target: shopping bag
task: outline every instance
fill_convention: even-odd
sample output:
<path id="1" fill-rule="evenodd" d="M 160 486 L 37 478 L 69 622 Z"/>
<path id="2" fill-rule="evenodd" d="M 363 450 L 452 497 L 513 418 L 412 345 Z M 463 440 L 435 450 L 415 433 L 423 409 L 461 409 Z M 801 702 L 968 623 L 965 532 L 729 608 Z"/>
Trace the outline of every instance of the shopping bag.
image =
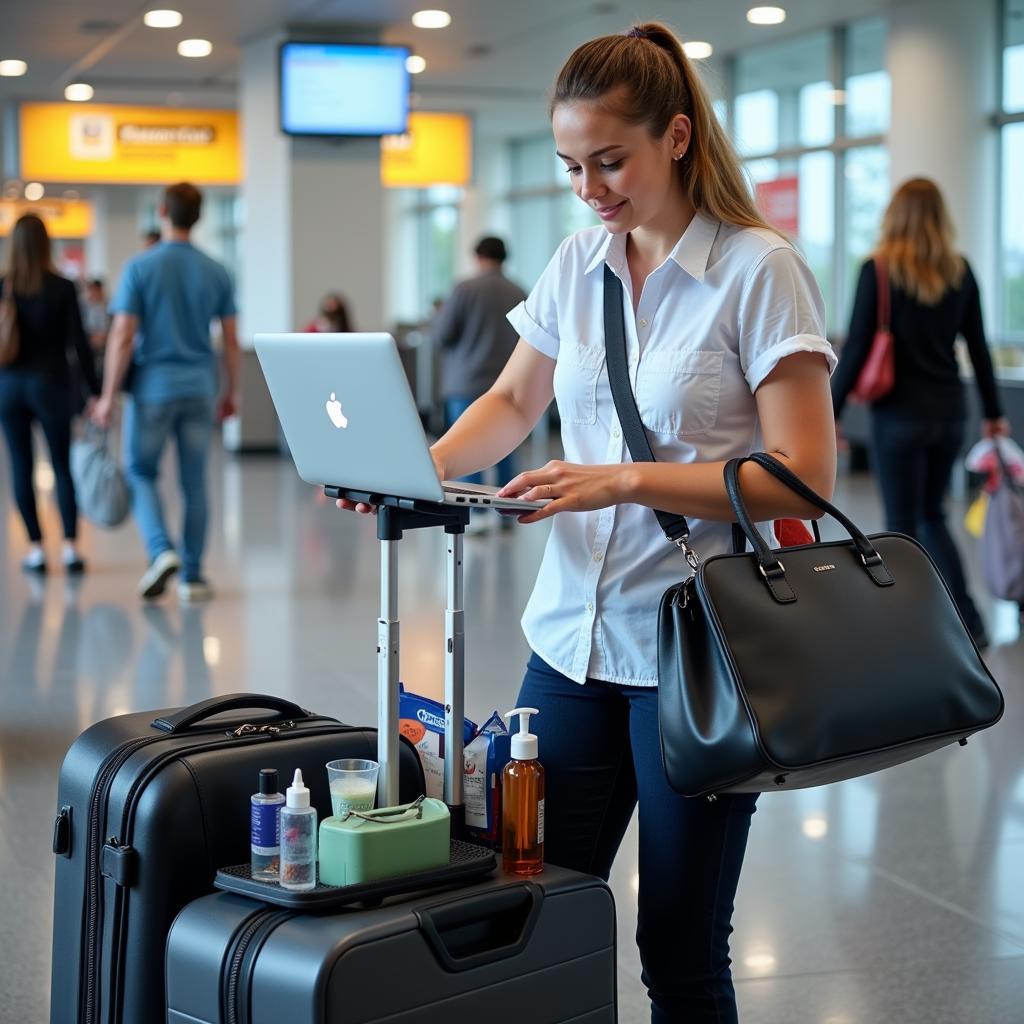
<path id="1" fill-rule="evenodd" d="M 71 470 L 79 509 L 90 522 L 104 528 L 116 528 L 126 519 L 130 510 L 130 493 L 125 477 L 117 461 L 109 452 L 107 432 L 91 424 L 84 429 L 83 435 L 72 442 L 70 457 Z"/>

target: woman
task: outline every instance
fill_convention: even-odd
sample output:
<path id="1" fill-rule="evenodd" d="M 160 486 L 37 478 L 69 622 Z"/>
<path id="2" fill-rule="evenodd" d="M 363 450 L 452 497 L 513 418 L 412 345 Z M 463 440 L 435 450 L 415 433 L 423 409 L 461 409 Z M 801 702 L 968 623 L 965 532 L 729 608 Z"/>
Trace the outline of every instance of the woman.
<path id="1" fill-rule="evenodd" d="M 28 572 L 45 573 L 46 562 L 33 487 L 32 424 L 37 421 L 43 429 L 50 452 L 64 534 L 62 560 L 67 573 L 83 573 L 85 565 L 77 547 L 77 507 L 69 463 L 74 387 L 69 351 L 73 347 L 76 369 L 93 397 L 99 390 L 92 356 L 82 322 L 74 283 L 56 274 L 51 261 L 49 236 L 41 219 L 28 213 L 17 220 L 10 239 L 9 265 L 2 282 L 3 290 L 14 297 L 19 335 L 18 358 L 0 370 L 0 421 L 9 451 L 14 496 L 27 531 L 30 547 L 21 565 Z"/>
<path id="2" fill-rule="evenodd" d="M 352 331 L 351 323 L 346 302 L 339 293 L 327 293 L 320 301 L 317 316 L 306 325 L 304 332 L 323 333 L 348 333 Z"/>
<path id="3" fill-rule="evenodd" d="M 943 504 L 965 433 L 966 403 L 954 347 L 958 334 L 965 338 L 983 406 L 982 431 L 987 438 L 1010 432 L 1002 414 L 983 327 L 979 288 L 967 262 L 953 247 L 954 230 L 939 189 L 930 179 L 914 178 L 898 187 L 884 215 L 878 247 L 861 268 L 846 344 L 832 385 L 836 422 L 868 356 L 877 325 L 878 284 L 876 263 L 881 259 L 891 294 L 890 326 L 894 337 L 895 383 L 892 391 L 871 406 L 873 454 L 888 529 L 915 537 L 929 552 L 951 590 L 959 610 L 980 647 L 989 643 L 982 619 L 968 592 L 960 559 L 945 519 Z"/>
<path id="4" fill-rule="evenodd" d="M 533 720 L 547 777 L 544 856 L 551 862 L 606 877 L 634 809 L 639 801 L 638 943 L 655 1022 L 737 1021 L 728 947 L 731 913 L 755 797 L 723 794 L 716 802 L 683 798 L 669 788 L 661 763 L 657 723 L 656 613 L 662 593 L 688 571 L 679 551 L 665 540 L 651 509 L 680 513 L 690 520 L 692 543 L 702 558 L 729 549 L 732 512 L 722 478 L 726 460 L 758 450 L 773 452 L 820 494 L 832 495 L 835 456 L 828 374 L 834 357 L 824 337 L 823 302 L 805 261 L 757 213 L 737 160 L 697 74 L 672 33 L 661 24 L 643 24 L 622 35 L 597 38 L 574 51 L 558 77 L 551 108 L 555 145 L 575 192 L 604 222 L 565 239 L 527 300 L 508 315 L 522 337 L 500 378 L 432 448 L 441 478 L 453 479 L 492 465 L 523 442 L 554 396 L 560 412 L 565 459 L 516 476 L 502 493 L 551 502 L 520 522 L 554 521 L 535 589 L 522 621 L 532 651 L 519 699 L 541 710 Z M 607 264 L 622 283 L 633 387 L 658 463 L 631 464 L 614 409 L 604 365 L 603 268 Z M 756 520 L 817 513 L 756 465 L 741 469 L 742 488 Z"/>

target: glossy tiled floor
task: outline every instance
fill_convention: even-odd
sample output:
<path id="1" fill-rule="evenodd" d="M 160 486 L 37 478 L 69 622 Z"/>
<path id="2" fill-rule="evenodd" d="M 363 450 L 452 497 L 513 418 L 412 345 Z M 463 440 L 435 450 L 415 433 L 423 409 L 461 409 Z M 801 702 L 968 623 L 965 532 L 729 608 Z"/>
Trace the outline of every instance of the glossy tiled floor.
<path id="1" fill-rule="evenodd" d="M 52 898 L 51 832 L 59 761 L 76 733 L 99 718 L 129 711 L 184 704 L 217 693 L 246 689 L 277 693 L 352 722 L 372 722 L 375 714 L 375 625 L 379 568 L 372 523 L 337 512 L 297 479 L 289 461 L 216 455 L 213 466 L 213 516 L 209 570 L 219 595 L 208 607 L 181 608 L 173 595 L 146 608 L 133 595 L 143 556 L 132 526 L 105 534 L 83 528 L 90 573 L 76 586 L 56 572 L 44 581 L 27 580 L 18 569 L 23 531 L 10 505 L 5 454 L 0 454 L 0 971 L 0 1021 L 33 1024 L 47 1019 Z M 1013 608 L 985 608 L 995 642 L 988 661 L 1006 691 L 1008 710 L 1001 725 L 970 743 L 868 779 L 825 789 L 765 797 L 757 813 L 737 904 L 733 950 L 741 1016 L 749 1024 L 1015 1024 L 1024 1021 L 1024 716 L 1021 703 L 1024 656 Z M 543 527 L 467 539 L 467 713 L 478 719 L 513 700 L 528 651 L 516 625 L 544 545 Z M 437 537 L 413 533 L 402 545 L 403 678 L 437 697 L 442 692 L 443 550 Z M 628 1024 L 649 1019 L 633 941 L 635 836 L 628 835 L 612 877 L 620 918 L 620 1019 Z M 870 479 L 842 479 L 838 500 L 869 530 L 880 524 Z M 57 539 L 55 510 L 46 500 L 49 537 Z"/>

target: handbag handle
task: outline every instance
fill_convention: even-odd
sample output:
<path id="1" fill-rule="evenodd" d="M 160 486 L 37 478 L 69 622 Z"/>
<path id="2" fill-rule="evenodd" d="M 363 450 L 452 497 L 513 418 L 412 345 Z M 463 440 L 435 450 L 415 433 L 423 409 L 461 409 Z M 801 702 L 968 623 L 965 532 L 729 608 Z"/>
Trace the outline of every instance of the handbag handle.
<path id="1" fill-rule="evenodd" d="M 757 530 L 743 499 L 739 483 L 739 469 L 745 462 L 754 462 L 794 492 L 838 521 L 850 535 L 865 569 L 878 586 L 892 585 L 894 580 L 880 556 L 866 536 L 844 513 L 814 491 L 777 459 L 766 453 L 756 453 L 751 455 L 730 460 L 724 470 L 726 489 L 738 523 L 752 546 L 760 571 L 775 593 L 775 585 L 790 593 L 783 565 L 776 552 L 771 549 Z"/>
<path id="2" fill-rule="evenodd" d="M 623 308 L 622 284 L 609 266 L 605 263 L 603 296 L 606 358 L 610 387 L 616 412 L 633 462 L 656 462 L 655 457 L 644 428 L 629 379 Z M 686 518 L 680 515 L 653 509 L 658 521 L 670 542 L 679 545 L 692 567 L 696 568 L 696 556 L 685 546 L 690 534 Z"/>
<path id="3" fill-rule="evenodd" d="M 272 710 L 278 712 L 282 720 L 315 717 L 312 713 L 285 699 L 267 695 L 243 693 L 237 693 L 210 698 L 187 707 L 172 715 L 155 719 L 150 726 L 172 734 L 177 734 L 204 720 L 227 711 L 256 708 Z"/>
<path id="4" fill-rule="evenodd" d="M 999 437 L 993 438 L 993 448 L 1000 471 L 1000 485 L 1005 485 L 1009 490 L 1015 494 L 1021 494 L 1024 489 L 1016 481 L 1004 456 L 999 444 Z"/>
<path id="5" fill-rule="evenodd" d="M 875 256 L 875 263 L 877 290 L 876 321 L 876 331 L 891 331 L 891 296 L 888 278 L 887 265 L 881 257 Z"/>

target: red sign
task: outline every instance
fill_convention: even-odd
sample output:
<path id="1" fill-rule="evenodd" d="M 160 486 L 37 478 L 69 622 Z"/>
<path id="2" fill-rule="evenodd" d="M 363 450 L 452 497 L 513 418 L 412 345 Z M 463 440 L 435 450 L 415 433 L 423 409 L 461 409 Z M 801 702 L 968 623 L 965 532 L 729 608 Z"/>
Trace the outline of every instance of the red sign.
<path id="1" fill-rule="evenodd" d="M 756 183 L 756 194 L 758 205 L 763 215 L 768 222 L 783 232 L 794 237 L 799 234 L 799 180 L 797 175 Z"/>

